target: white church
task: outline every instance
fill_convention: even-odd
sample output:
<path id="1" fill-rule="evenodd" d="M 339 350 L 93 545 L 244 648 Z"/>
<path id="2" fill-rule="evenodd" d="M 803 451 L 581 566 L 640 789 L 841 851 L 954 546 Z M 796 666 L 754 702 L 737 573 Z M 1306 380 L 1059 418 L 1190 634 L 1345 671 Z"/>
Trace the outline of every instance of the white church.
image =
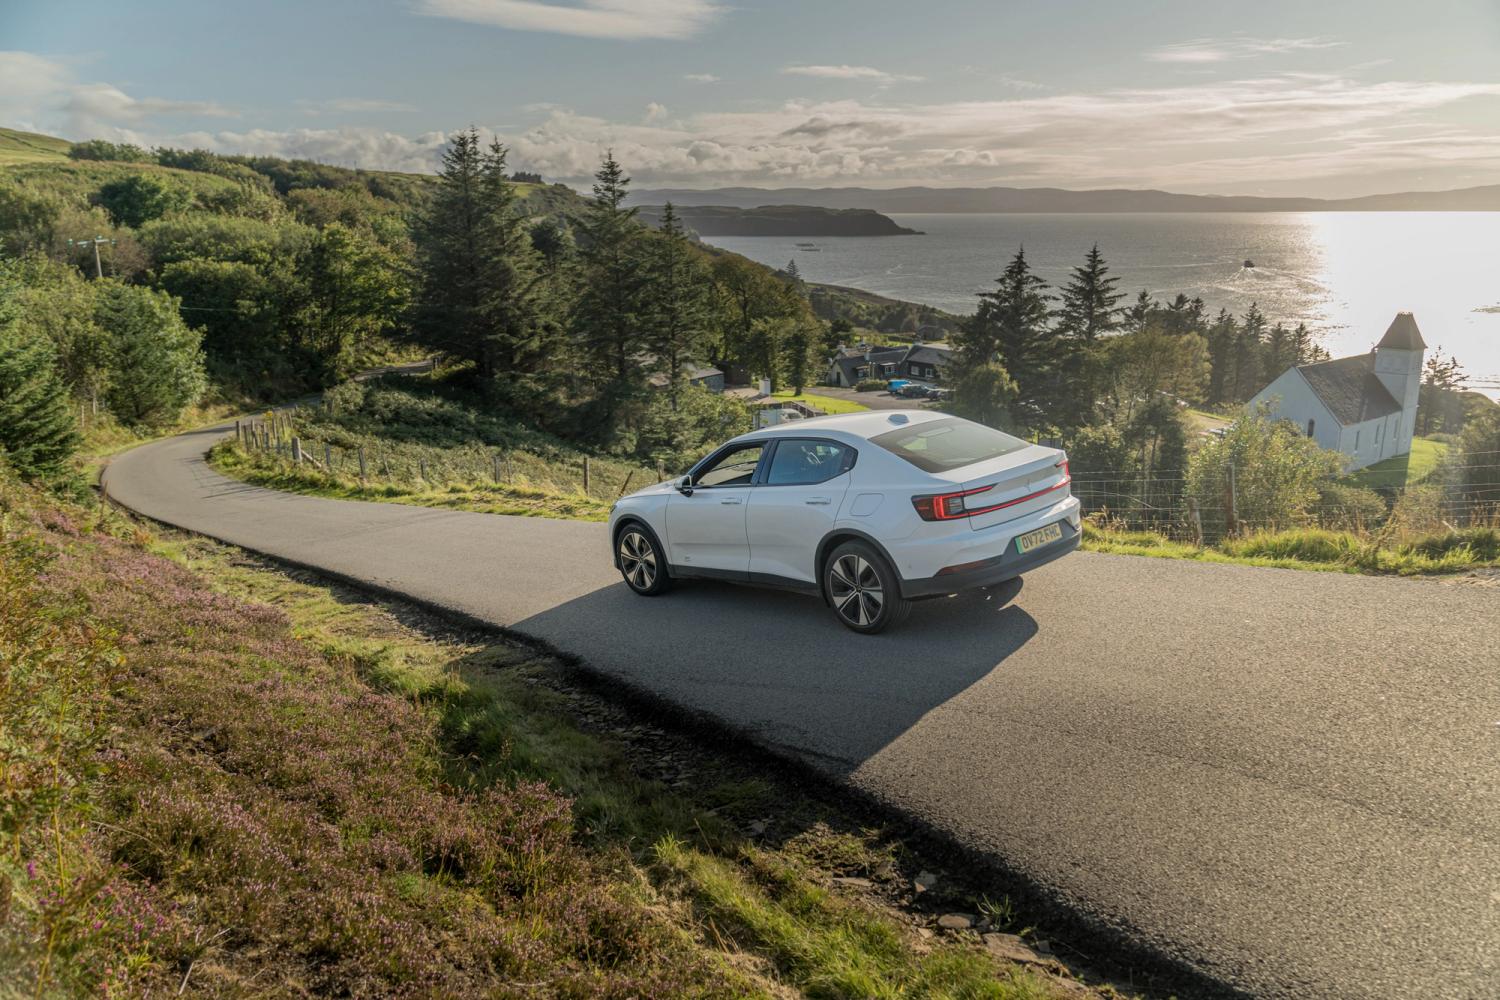
<path id="1" fill-rule="evenodd" d="M 1273 416 L 1292 421 L 1325 448 L 1345 453 L 1350 471 L 1410 452 L 1415 428 L 1425 344 L 1411 312 L 1399 312 L 1372 353 L 1288 368 L 1250 401 L 1252 407 L 1269 402 Z"/>

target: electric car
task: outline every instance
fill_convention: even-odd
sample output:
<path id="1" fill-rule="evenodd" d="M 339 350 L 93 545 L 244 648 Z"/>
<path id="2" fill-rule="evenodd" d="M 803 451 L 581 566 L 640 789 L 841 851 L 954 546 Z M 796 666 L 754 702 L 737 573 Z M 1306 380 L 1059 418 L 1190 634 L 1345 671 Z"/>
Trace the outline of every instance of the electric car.
<path id="1" fill-rule="evenodd" d="M 1030 443 L 990 427 L 934 411 L 885 410 L 826 416 L 762 429 L 732 439 L 698 462 L 687 474 L 620 498 L 609 514 L 611 555 L 626 584 L 638 595 L 655 597 L 684 579 L 707 578 L 797 590 L 821 596 L 842 624 L 859 633 L 877 633 L 905 619 L 914 602 L 1005 582 L 1077 549 L 1081 535 L 1079 503 L 1071 494 L 1068 460 L 1063 451 Z"/>

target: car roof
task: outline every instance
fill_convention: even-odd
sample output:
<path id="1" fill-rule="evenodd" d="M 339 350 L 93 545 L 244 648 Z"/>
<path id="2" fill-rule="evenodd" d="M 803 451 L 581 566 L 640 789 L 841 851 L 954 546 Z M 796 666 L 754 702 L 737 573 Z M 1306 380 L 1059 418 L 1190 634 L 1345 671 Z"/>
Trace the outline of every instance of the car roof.
<path id="1" fill-rule="evenodd" d="M 831 432 L 847 434 L 862 439 L 868 439 L 903 426 L 908 426 L 950 418 L 949 414 L 928 410 L 900 409 L 896 410 L 871 410 L 854 413 L 834 414 L 783 423 L 748 433 L 737 440 L 756 440 L 768 438 L 820 436 Z"/>

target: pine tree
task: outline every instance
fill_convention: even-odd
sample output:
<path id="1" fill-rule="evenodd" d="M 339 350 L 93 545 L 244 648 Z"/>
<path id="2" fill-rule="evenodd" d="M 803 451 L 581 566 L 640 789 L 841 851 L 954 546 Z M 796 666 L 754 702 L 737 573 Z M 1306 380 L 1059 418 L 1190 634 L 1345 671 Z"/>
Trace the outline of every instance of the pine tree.
<path id="1" fill-rule="evenodd" d="M 175 421 L 186 407 L 198 401 L 207 387 L 200 333 L 183 322 L 176 299 L 164 292 L 105 279 L 96 299 L 96 321 L 109 335 L 111 378 L 104 395 L 113 414 L 126 425 L 164 425 Z"/>
<path id="2" fill-rule="evenodd" d="M 1039 420 L 1054 389 L 1060 361 L 1059 336 L 1049 324 L 1051 313 L 1046 283 L 1032 271 L 1021 247 L 997 280 L 997 290 L 980 294 L 979 308 L 964 328 L 959 345 L 961 363 L 964 368 L 974 369 L 997 361 L 1018 387 L 1018 415 L 1024 420 Z"/>
<path id="3" fill-rule="evenodd" d="M 1096 243 L 1086 256 L 1084 265 L 1073 267 L 1071 280 L 1060 292 L 1059 328 L 1066 335 L 1091 345 L 1098 337 L 1113 332 L 1119 325 L 1117 304 L 1124 296 L 1115 290 L 1119 279 L 1109 276 L 1109 269 Z"/>
<path id="4" fill-rule="evenodd" d="M 476 129 L 457 134 L 445 156 L 438 190 L 417 228 L 418 261 L 423 280 L 414 315 L 414 333 L 423 343 L 474 362 L 476 375 L 487 388 L 519 403 L 531 399 L 545 381 L 559 345 L 556 309 L 543 276 L 541 258 L 532 243 L 529 226 L 506 170 L 506 148 L 495 141 L 486 152 L 481 146 Z"/>
<path id="5" fill-rule="evenodd" d="M 1235 348 L 1239 335 L 1238 323 L 1227 310 L 1222 308 L 1210 328 L 1207 337 L 1210 362 L 1210 377 L 1207 403 L 1212 406 L 1221 406 L 1232 401 L 1236 384 L 1235 365 Z"/>
<path id="6" fill-rule="evenodd" d="M 59 473 L 79 442 L 67 390 L 59 374 L 52 342 L 43 338 L 25 336 L 16 323 L 18 284 L 8 270 L 0 272 L 0 454 L 25 478 L 42 477 Z"/>
<path id="7" fill-rule="evenodd" d="M 1126 312 L 1125 319 L 1125 328 L 1130 331 L 1139 333 L 1145 330 L 1156 307 L 1155 303 L 1146 289 L 1141 289 L 1132 305 Z"/>
<path id="8" fill-rule="evenodd" d="M 1086 256 L 1084 264 L 1074 268 L 1069 283 L 1062 289 L 1059 313 L 1059 330 L 1068 340 L 1068 349 L 1064 360 L 1067 386 L 1060 415 L 1063 422 L 1072 426 L 1083 426 L 1093 422 L 1098 400 L 1098 373 L 1093 346 L 1098 338 L 1119 328 L 1119 302 L 1124 294 L 1116 291 L 1118 279 L 1112 277 L 1096 243 Z"/>
<path id="9" fill-rule="evenodd" d="M 1263 370 L 1265 351 L 1266 319 L 1253 301 L 1240 325 L 1234 348 L 1234 360 L 1235 376 L 1233 402 L 1245 402 L 1263 387 Z"/>
<path id="10" fill-rule="evenodd" d="M 592 199 L 579 225 L 584 244 L 580 252 L 580 291 L 572 318 L 575 335 L 590 358 L 592 375 L 606 396 L 607 411 L 639 385 L 640 358 L 646 346 L 643 312 L 642 232 L 635 220 L 636 210 L 623 207 L 630 182 L 610 151 L 596 173 Z"/>
<path id="11" fill-rule="evenodd" d="M 710 320 L 710 277 L 700 255 L 688 240 L 672 205 L 669 201 L 664 208 L 659 230 L 648 247 L 648 279 L 643 291 L 642 315 L 646 323 L 645 343 L 653 356 L 656 370 L 667 377 L 669 398 L 674 412 L 678 409 L 685 365 L 700 360 L 705 347 Z"/>

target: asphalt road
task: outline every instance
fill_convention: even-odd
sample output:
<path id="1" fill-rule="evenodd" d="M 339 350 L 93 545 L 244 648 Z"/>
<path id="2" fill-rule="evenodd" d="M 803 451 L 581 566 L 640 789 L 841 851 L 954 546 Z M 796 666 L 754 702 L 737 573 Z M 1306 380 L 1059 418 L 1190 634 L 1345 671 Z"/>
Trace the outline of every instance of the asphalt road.
<path id="1" fill-rule="evenodd" d="M 774 750 L 795 756 L 1023 870 L 1086 912 L 1257 997 L 1500 998 L 1500 587 L 1476 582 L 1397 580 L 1078 553 L 1030 575 L 1012 602 L 961 597 L 919 604 L 901 630 L 875 638 L 851 635 L 814 598 L 710 584 L 686 586 L 659 600 L 633 597 L 610 568 L 604 526 L 296 497 L 247 486 L 218 476 L 202 459 L 222 427 L 147 445 L 116 458 L 104 477 L 111 497 L 143 515 L 390 589 L 538 637 L 610 674 L 726 721 Z"/>

